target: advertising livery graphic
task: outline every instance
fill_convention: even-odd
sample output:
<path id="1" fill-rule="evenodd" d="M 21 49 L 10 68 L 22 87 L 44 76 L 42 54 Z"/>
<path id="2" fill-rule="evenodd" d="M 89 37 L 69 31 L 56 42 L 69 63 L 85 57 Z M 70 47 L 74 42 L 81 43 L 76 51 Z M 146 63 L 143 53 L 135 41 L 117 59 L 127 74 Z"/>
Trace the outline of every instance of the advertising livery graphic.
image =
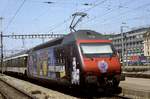
<path id="1" fill-rule="evenodd" d="M 48 50 L 46 49 L 42 49 L 44 50 L 40 50 L 36 52 L 37 56 L 37 71 L 38 75 L 43 76 L 47 76 L 47 69 L 48 55 Z"/>
<path id="2" fill-rule="evenodd" d="M 48 48 L 48 76 L 52 78 L 50 79 L 56 79 L 56 74 L 54 70 L 54 67 L 56 63 L 55 61 L 56 59 L 54 55 L 54 49 L 52 48 Z"/>

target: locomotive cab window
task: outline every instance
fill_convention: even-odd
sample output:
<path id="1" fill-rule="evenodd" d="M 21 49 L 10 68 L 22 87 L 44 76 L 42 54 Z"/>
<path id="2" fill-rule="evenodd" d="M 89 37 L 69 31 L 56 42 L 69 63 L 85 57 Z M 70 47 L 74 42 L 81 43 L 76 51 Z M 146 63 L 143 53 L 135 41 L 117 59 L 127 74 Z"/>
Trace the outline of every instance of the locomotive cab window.
<path id="1" fill-rule="evenodd" d="M 109 54 L 113 54 L 114 52 L 114 50 L 111 44 L 106 44 L 108 43 L 103 44 L 97 43 L 82 43 L 81 45 L 80 43 L 81 50 L 84 56 L 85 55 L 98 55 Z"/>

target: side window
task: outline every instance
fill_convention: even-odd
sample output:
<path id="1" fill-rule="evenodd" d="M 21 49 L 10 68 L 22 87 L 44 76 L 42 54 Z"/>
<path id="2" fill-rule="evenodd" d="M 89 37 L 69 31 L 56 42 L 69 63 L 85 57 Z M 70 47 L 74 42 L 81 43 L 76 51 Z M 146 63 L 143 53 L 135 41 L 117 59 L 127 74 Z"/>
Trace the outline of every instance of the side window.
<path id="1" fill-rule="evenodd" d="M 67 45 L 67 47 L 66 45 L 64 49 L 65 49 L 64 55 L 65 53 L 66 61 L 66 65 L 68 65 L 68 67 L 72 65 L 73 57 L 77 57 L 77 52 L 75 46 L 71 45 Z"/>
<path id="2" fill-rule="evenodd" d="M 21 63 L 20 67 L 24 67 L 24 57 L 21 57 L 20 59 Z"/>
<path id="3" fill-rule="evenodd" d="M 9 60 L 7 60 L 6 63 L 6 67 L 9 67 Z"/>
<path id="4" fill-rule="evenodd" d="M 15 60 L 15 64 L 18 68 L 19 64 L 19 59 L 17 57 Z"/>
<path id="5" fill-rule="evenodd" d="M 56 61 L 56 65 L 64 65 L 65 63 L 65 52 L 63 48 L 55 48 L 55 53 Z"/>
<path id="6" fill-rule="evenodd" d="M 15 67 L 15 59 L 12 59 L 12 63 L 11 66 L 14 67 Z"/>
<path id="7" fill-rule="evenodd" d="M 18 65 L 19 67 L 23 65 L 22 64 L 21 57 L 17 59 Z"/>
<path id="8" fill-rule="evenodd" d="M 65 49 L 67 56 L 71 57 L 70 58 L 75 56 L 76 55 L 75 50 L 75 46 L 71 45 L 69 45 L 65 47 Z"/>
<path id="9" fill-rule="evenodd" d="M 26 68 L 27 65 L 27 57 L 24 57 L 24 62 Z"/>

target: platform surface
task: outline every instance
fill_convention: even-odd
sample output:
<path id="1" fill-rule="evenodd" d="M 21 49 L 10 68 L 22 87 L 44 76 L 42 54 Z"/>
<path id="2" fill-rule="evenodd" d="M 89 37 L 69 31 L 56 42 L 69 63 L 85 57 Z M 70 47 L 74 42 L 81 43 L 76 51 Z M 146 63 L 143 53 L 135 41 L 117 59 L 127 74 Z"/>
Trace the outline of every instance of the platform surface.
<path id="1" fill-rule="evenodd" d="M 124 95 L 131 96 L 133 98 L 137 98 L 142 99 L 142 98 L 146 99 L 150 99 L 150 79 L 140 78 L 136 78 L 126 77 L 126 80 L 125 81 L 121 81 L 120 86 L 122 89 L 122 94 Z"/>

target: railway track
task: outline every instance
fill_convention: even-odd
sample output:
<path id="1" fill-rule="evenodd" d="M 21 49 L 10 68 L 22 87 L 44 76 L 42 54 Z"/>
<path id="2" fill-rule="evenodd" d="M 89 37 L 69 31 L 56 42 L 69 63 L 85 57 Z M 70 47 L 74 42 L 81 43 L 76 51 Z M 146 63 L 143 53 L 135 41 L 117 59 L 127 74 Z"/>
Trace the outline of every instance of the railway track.
<path id="1" fill-rule="evenodd" d="M 131 98 L 124 96 L 116 95 L 112 95 L 115 96 L 111 98 L 116 99 L 131 99 Z"/>
<path id="2" fill-rule="evenodd" d="M 78 98 L 81 99 L 130 99 L 132 98 L 128 98 L 123 96 L 114 95 L 112 96 L 108 96 L 96 97 L 92 97 L 82 98 Z"/>
<path id="3" fill-rule="evenodd" d="M 87 99 L 131 99 L 131 98 L 124 96 L 115 94 L 111 94 L 107 93 L 106 95 L 102 95 L 97 97 L 93 96 L 91 97 L 87 97 Z"/>
<path id="4" fill-rule="evenodd" d="M 12 85 L 1 79 L 0 80 L 0 93 L 3 99 L 37 99 L 35 97 L 29 94 L 24 91 L 17 88 Z"/>

